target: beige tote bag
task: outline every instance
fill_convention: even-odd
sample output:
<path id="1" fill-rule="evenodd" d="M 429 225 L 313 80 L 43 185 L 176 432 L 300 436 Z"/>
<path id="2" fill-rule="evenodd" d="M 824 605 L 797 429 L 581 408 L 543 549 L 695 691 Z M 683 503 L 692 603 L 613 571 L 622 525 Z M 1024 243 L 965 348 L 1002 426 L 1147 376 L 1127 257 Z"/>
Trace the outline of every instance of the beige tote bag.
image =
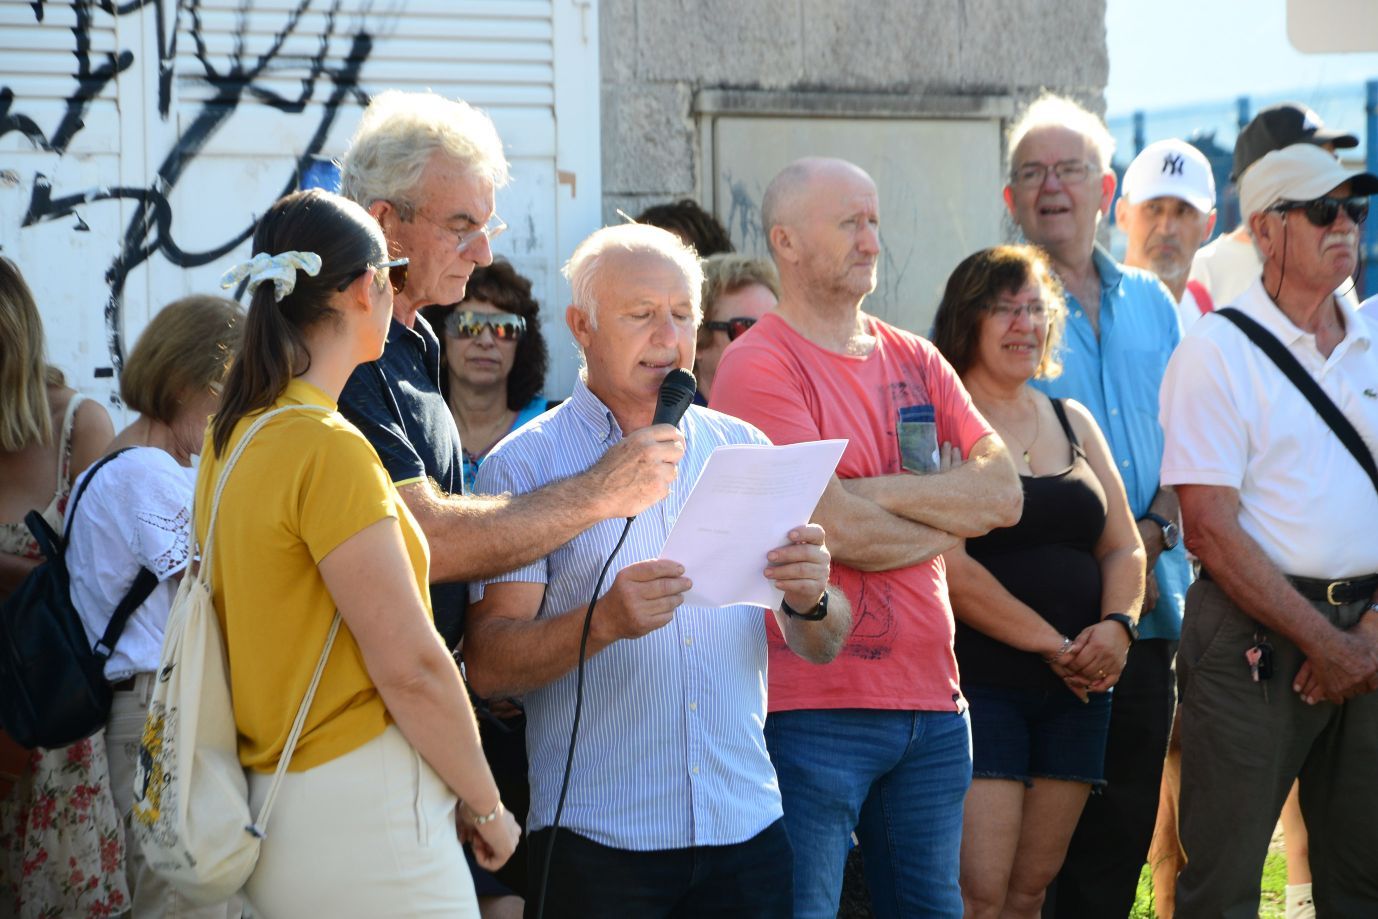
<path id="1" fill-rule="evenodd" d="M 230 473 L 249 442 L 270 419 L 284 412 L 300 409 L 328 410 L 318 406 L 291 406 L 267 412 L 252 424 L 228 459 L 217 483 L 199 571 L 184 577 L 169 613 L 156 686 L 151 698 L 135 771 L 133 829 L 151 868 L 190 900 L 203 905 L 221 902 L 238 892 L 253 872 L 274 800 L 296 745 L 341 621 L 337 611 L 304 699 L 299 708 L 267 796 L 255 821 L 250 814 L 246 776 L 239 760 L 224 641 L 213 604 L 211 573 L 215 525 L 220 498 Z"/>

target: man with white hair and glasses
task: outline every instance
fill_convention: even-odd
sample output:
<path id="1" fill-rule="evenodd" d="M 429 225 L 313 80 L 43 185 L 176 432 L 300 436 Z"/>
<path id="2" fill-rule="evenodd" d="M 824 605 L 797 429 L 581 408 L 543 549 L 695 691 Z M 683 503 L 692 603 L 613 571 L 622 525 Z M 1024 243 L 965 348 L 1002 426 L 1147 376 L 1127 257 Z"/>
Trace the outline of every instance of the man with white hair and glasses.
<path id="1" fill-rule="evenodd" d="M 1098 223 L 1110 206 L 1117 181 L 1110 165 L 1115 143 L 1101 120 L 1071 100 L 1046 94 L 1032 104 L 1009 131 L 1010 169 L 1003 199 L 1027 240 L 1045 249 L 1068 296 L 1062 376 L 1032 383 L 1053 398 L 1072 398 L 1089 408 L 1107 439 L 1147 553 L 1147 592 L 1136 631 L 1109 620 L 1096 627 L 1098 640 L 1115 643 L 1128 658 L 1114 693 L 1105 762 L 1106 789 L 1087 803 L 1043 914 L 1068 919 L 1125 915 L 1130 911 L 1156 819 L 1162 770 L 1174 707 L 1172 665 L 1190 569 L 1178 538 L 1176 498 L 1158 482 L 1163 440 L 1156 413 L 1158 389 L 1169 357 L 1182 337 L 1175 302 L 1155 274 L 1119 264 L 1095 241 Z"/>
<path id="2" fill-rule="evenodd" d="M 474 268 L 492 263 L 491 241 L 507 226 L 495 212 L 495 191 L 508 181 L 508 166 L 497 131 L 487 114 L 471 106 L 430 93 L 385 92 L 372 99 L 343 159 L 341 192 L 367 209 L 379 221 L 393 256 L 410 258 L 405 284 L 394 298 L 393 320 L 383 357 L 356 370 L 341 395 L 340 410 L 372 443 L 430 543 L 433 604 L 437 626 L 452 647 L 462 635 L 466 593 L 463 581 L 507 571 L 541 557 L 600 520 L 631 516 L 664 497 L 684 447 L 681 435 L 667 426 L 641 431 L 626 440 L 585 473 L 523 497 L 462 495 L 462 456 L 457 430 L 440 389 L 439 341 L 418 310 L 427 305 L 459 303 Z"/>
<path id="3" fill-rule="evenodd" d="M 1176 914 L 1179 918 L 1257 915 L 1261 867 L 1283 802 L 1296 778 L 1308 830 L 1317 916 L 1378 916 L 1378 788 L 1373 778 L 1378 749 L 1378 544 L 1378 477 L 1372 452 L 1378 443 L 1378 327 L 1338 293 L 1357 266 L 1359 234 L 1378 176 L 1348 169 L 1318 145 L 1298 144 L 1262 156 L 1241 178 L 1241 208 L 1264 263 L 1262 274 L 1228 309 L 1199 319 L 1172 359 L 1162 388 L 1161 415 L 1167 436 L 1161 476 L 1180 496 L 1188 541 L 1204 570 L 1188 595 L 1178 666 L 1182 747 L 1180 835 L 1188 861 L 1177 882 Z"/>
<path id="4" fill-rule="evenodd" d="M 479 693 L 521 695 L 526 703 L 531 783 L 532 878 L 550 873 L 543 904 L 546 917 L 793 917 L 791 844 L 783 825 L 780 787 L 762 733 L 766 715 L 767 617 L 777 623 L 792 654 L 816 664 L 834 659 L 852 623 L 846 596 L 827 588 L 830 566 L 821 526 L 797 526 L 759 563 L 784 596 L 777 611 L 741 604 L 711 609 L 685 597 L 691 583 L 675 560 L 657 557 L 710 455 L 718 445 L 770 443 L 760 431 L 739 419 L 691 405 L 682 421 L 688 450 L 667 499 L 632 521 L 610 521 L 588 528 L 558 550 L 516 571 L 473 585 L 472 622 L 466 648 L 470 678 Z M 525 494 L 583 470 L 652 422 L 665 376 L 693 364 L 703 275 L 696 254 L 667 230 L 628 223 L 599 230 L 577 247 L 566 269 L 575 299 L 565 316 L 586 364 L 570 398 L 501 443 L 478 470 L 478 490 Z M 585 678 L 576 671 L 585 612 L 606 564 L 611 583 L 591 615 L 582 710 L 575 701 Z M 566 775 L 570 792 L 550 861 L 545 864 Z M 566 765 L 575 723 L 579 741 L 571 766 Z"/>

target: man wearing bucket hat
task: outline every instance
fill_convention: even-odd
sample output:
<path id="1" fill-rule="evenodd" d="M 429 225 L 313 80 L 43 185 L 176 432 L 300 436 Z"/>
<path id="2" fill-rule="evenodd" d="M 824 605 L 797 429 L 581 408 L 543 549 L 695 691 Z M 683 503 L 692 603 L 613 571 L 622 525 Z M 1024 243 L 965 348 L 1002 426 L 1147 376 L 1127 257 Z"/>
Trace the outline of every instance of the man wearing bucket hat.
<path id="1" fill-rule="evenodd" d="M 1336 149 L 1357 147 L 1358 139 L 1355 135 L 1327 128 L 1315 112 L 1301 103 L 1285 102 L 1261 110 L 1239 134 L 1235 144 L 1231 180 L 1237 183 L 1251 165 L 1270 152 L 1299 143 L 1313 144 L 1333 153 Z M 1262 267 L 1258 255 L 1249 238 L 1247 215 L 1241 210 L 1241 223 L 1235 230 L 1223 234 L 1196 252 L 1189 278 L 1204 285 L 1218 306 L 1233 300 L 1258 277 Z"/>
<path id="2" fill-rule="evenodd" d="M 1318 916 L 1378 916 L 1378 785 L 1371 780 L 1378 751 L 1378 547 L 1371 524 L 1378 516 L 1378 491 L 1360 461 L 1378 435 L 1378 327 L 1337 294 L 1357 266 L 1358 224 L 1365 219 L 1378 176 L 1348 169 L 1315 144 L 1297 144 L 1261 157 L 1243 176 L 1240 201 L 1263 264 L 1261 276 L 1233 304 L 1300 365 L 1291 379 L 1232 319 L 1218 312 L 1198 321 L 1169 363 L 1161 394 L 1161 418 L 1167 435 L 1161 479 L 1179 492 L 1188 542 L 1204 568 L 1188 595 L 1178 664 L 1183 752 L 1180 833 L 1188 861 L 1177 883 L 1177 917 L 1256 915 L 1260 871 L 1282 803 L 1297 777 L 1311 841 L 1315 904 Z M 1310 377 L 1359 435 L 1352 451 L 1296 385 Z"/>
<path id="3" fill-rule="evenodd" d="M 1209 238 L 1215 223 L 1215 184 L 1208 159 L 1192 145 L 1177 138 L 1153 142 L 1142 150 L 1124 173 L 1122 192 L 1116 206 L 1116 223 L 1128 237 L 1123 264 L 1154 272 L 1173 295 L 1183 327 L 1187 328 L 1203 313 L 1212 309 L 1212 302 L 1203 285 L 1187 280 L 1194 253 Z"/>

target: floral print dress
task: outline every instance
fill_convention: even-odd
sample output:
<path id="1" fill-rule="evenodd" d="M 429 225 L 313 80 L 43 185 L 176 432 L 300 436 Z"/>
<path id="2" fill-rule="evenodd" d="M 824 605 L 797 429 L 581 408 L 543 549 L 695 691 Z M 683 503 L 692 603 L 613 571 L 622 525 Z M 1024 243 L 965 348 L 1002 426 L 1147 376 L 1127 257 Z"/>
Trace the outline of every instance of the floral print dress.
<path id="1" fill-rule="evenodd" d="M 0 916 L 22 919 L 82 919 L 122 915 L 129 907 L 130 899 L 124 868 L 125 859 L 124 836 L 109 785 L 109 769 L 103 731 L 63 749 L 31 751 L 27 767 L 7 798 L 0 802 Z M 62 428 L 57 492 L 42 515 L 59 533 L 70 488 L 71 431 L 76 407 L 84 398 L 75 394 L 69 403 Z M 36 560 L 42 557 L 26 525 L 0 522 L 0 551 Z"/>

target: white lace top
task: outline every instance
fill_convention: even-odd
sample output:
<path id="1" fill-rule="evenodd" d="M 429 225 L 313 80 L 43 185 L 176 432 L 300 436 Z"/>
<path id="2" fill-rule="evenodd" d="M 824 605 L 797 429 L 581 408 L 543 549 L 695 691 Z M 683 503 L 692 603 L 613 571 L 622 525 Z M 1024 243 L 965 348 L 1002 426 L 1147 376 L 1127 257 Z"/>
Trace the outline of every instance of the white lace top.
<path id="1" fill-rule="evenodd" d="M 164 449 L 141 447 L 127 451 L 104 465 L 77 504 L 66 557 L 71 579 L 72 600 L 93 643 L 101 637 L 116 607 L 128 591 L 140 567 L 149 568 L 160 580 L 151 595 L 131 616 L 106 666 L 106 676 L 111 682 L 158 668 L 166 623 L 178 582 L 172 578 L 186 568 L 189 560 L 195 469 L 181 467 Z M 83 472 L 72 489 L 74 496 L 87 475 Z"/>

